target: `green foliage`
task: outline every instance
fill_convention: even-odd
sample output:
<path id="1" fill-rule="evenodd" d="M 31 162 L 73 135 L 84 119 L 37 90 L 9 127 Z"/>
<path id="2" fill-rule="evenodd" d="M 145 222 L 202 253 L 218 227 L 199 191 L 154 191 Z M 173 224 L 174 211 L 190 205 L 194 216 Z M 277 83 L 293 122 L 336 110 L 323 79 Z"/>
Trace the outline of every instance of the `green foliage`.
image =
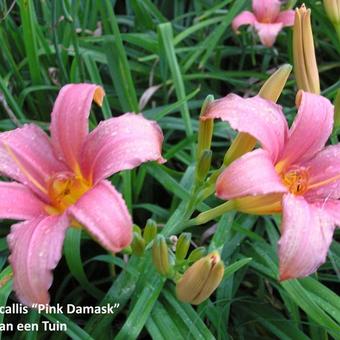
<path id="1" fill-rule="evenodd" d="M 292 63 L 291 30 L 286 28 L 279 36 L 273 49 L 264 48 L 249 30 L 242 29 L 242 34 L 236 35 L 231 28 L 231 20 L 251 2 L 240 0 L 136 0 L 124 1 L 58 0 L 47 1 L 21 0 L 0 2 L 0 131 L 10 130 L 22 124 L 32 122 L 47 130 L 53 103 L 60 87 L 69 82 L 94 82 L 102 85 L 106 93 L 102 109 L 91 112 L 91 128 L 95 127 L 99 121 L 128 111 L 141 112 L 148 118 L 156 120 L 164 131 L 165 139 L 163 153 L 168 162 L 164 165 L 146 164 L 135 170 L 113 176 L 112 181 L 123 194 L 136 223 L 144 227 L 149 217 L 157 222 L 158 232 L 166 239 L 183 230 L 183 223 L 196 211 L 204 211 L 217 205 L 213 194 L 203 203 L 196 204 L 192 183 L 195 176 L 194 164 L 200 108 L 208 94 L 218 99 L 231 91 L 247 97 L 255 95 L 265 80 L 280 64 Z M 46 319 L 67 324 L 67 333 L 26 332 L 11 334 L 11 338 L 96 339 L 133 339 L 139 338 L 167 339 L 247 339 L 267 338 L 294 339 L 315 339 L 340 338 L 340 299 L 334 292 L 340 280 L 338 232 L 331 248 L 329 259 L 313 277 L 279 283 L 276 248 L 279 235 L 277 217 L 258 218 L 231 212 L 201 227 L 192 227 L 187 230 L 192 233 L 191 253 L 197 246 L 220 251 L 226 268 L 223 282 L 212 297 L 196 308 L 178 301 L 175 296 L 173 282 L 165 280 L 155 269 L 151 260 L 152 242 L 148 240 L 138 256 L 132 255 L 127 263 L 121 254 L 115 256 L 106 254 L 80 229 L 69 229 L 64 248 L 64 259 L 55 271 L 52 290 L 52 304 L 100 305 L 120 303 L 115 314 L 80 315 L 38 314 L 33 311 L 27 316 L 17 315 L 15 322 L 39 322 Z M 339 87 L 340 45 L 335 31 L 326 16 L 320 1 L 306 0 L 306 5 L 312 8 L 313 28 L 322 93 L 333 100 Z M 9 255 L 5 238 L 9 231 L 8 222 L 1 222 L 0 306 L 16 301 L 11 292 L 11 269 L 5 264 Z M 223 156 L 235 133 L 224 123 L 216 122 L 213 135 L 211 168 L 217 169 L 223 161 Z M 279 100 L 286 107 L 293 107 L 296 89 L 295 80 L 291 77 Z M 294 109 L 286 111 L 288 119 L 292 119 L 295 113 Z M 8 316 L 0 314 L 1 322 L 8 322 Z M 339 142 L 335 133 L 331 142 Z M 201 257 L 204 248 L 195 252 Z"/>

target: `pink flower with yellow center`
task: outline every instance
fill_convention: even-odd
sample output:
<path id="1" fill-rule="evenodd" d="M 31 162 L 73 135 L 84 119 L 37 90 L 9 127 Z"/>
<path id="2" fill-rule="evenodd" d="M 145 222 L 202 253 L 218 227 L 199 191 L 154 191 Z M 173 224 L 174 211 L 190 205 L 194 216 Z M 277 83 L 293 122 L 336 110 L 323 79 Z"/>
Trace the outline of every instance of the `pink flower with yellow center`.
<path id="1" fill-rule="evenodd" d="M 129 113 L 101 122 L 92 132 L 88 132 L 88 121 L 92 100 L 101 105 L 105 93 L 100 86 L 89 84 L 72 84 L 63 87 L 56 100 L 51 117 L 51 138 L 38 126 L 30 124 L 18 129 L 0 134 L 0 173 L 17 182 L 0 182 L 0 218 L 26 220 L 12 226 L 11 232 L 7 238 L 11 254 L 9 260 L 13 268 L 14 289 L 20 301 L 30 306 L 34 303 L 45 304 L 49 302 L 48 290 L 53 282 L 52 271 L 56 266 L 62 255 L 62 246 L 66 230 L 71 225 L 82 226 L 105 248 L 111 252 L 117 252 L 130 244 L 132 237 L 132 220 L 125 203 L 121 196 L 106 178 L 119 171 L 133 168 L 144 162 L 155 160 L 162 163 L 161 151 L 163 136 L 159 126 L 154 122 L 146 120 L 143 116 Z"/>
<path id="2" fill-rule="evenodd" d="M 334 110 L 329 100 L 319 95 L 300 91 L 297 96 L 298 113 L 290 130 L 280 106 L 259 97 L 245 99 L 232 94 L 214 102 L 210 105 L 204 118 L 219 118 L 230 123 L 231 127 L 241 132 L 248 133 L 257 139 L 262 147 L 247 153 L 235 161 L 221 173 L 216 184 L 216 195 L 226 200 L 234 200 L 235 208 L 240 211 L 253 214 L 269 214 L 282 211 L 281 237 L 279 243 L 279 264 L 280 280 L 303 277 L 315 272 L 325 260 L 332 238 L 335 226 L 340 224 L 340 144 L 324 147 L 332 131 Z"/>
<path id="3" fill-rule="evenodd" d="M 279 32 L 285 27 L 294 25 L 294 20 L 295 14 L 293 10 L 280 11 L 281 4 L 279 0 L 253 0 L 252 3 L 253 13 L 249 11 L 244 11 L 234 18 L 232 25 L 233 30 L 237 31 L 240 26 L 245 25 L 252 25 L 256 30 L 262 44 L 268 47 L 272 47 Z"/>

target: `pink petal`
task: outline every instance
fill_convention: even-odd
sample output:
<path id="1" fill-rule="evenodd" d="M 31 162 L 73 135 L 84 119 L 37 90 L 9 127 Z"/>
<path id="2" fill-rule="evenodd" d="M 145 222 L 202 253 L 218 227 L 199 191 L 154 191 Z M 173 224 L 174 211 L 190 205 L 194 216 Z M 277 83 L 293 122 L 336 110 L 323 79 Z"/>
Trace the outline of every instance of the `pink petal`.
<path id="1" fill-rule="evenodd" d="M 129 113 L 101 122 L 97 128 L 90 133 L 85 142 L 82 157 L 82 167 L 84 174 L 87 178 L 93 178 L 95 183 L 119 171 L 134 168 L 147 161 L 156 161 L 163 162 L 161 155 L 161 151 L 163 139 L 163 135 L 161 130 L 155 122 L 147 120 L 141 115 Z"/>
<path id="2" fill-rule="evenodd" d="M 64 86 L 60 91 L 53 108 L 51 120 L 51 134 L 52 142 L 59 157 L 65 161 L 73 171 L 79 171 L 80 153 L 85 139 L 88 133 L 88 119 L 90 112 L 92 100 L 95 100 L 100 106 L 104 95 L 103 89 L 99 86 L 92 84 L 72 84 Z"/>
<path id="3" fill-rule="evenodd" d="M 234 31 L 237 31 L 240 26 L 245 25 L 251 25 L 253 26 L 256 21 L 256 18 L 253 13 L 252 13 L 248 11 L 244 11 L 238 15 L 233 19 L 232 23 L 232 27 Z"/>
<path id="4" fill-rule="evenodd" d="M 319 204 L 320 208 L 321 209 L 327 212 L 333 219 L 335 224 L 339 227 L 340 227 L 340 201 L 338 200 L 330 199 L 326 199 L 328 200 L 324 200 Z"/>
<path id="5" fill-rule="evenodd" d="M 304 167 L 308 169 L 309 178 L 308 185 L 310 188 L 305 196 L 310 199 L 320 199 L 324 198 L 327 199 L 331 198 L 336 199 L 340 199 L 340 144 L 327 147 L 318 153 L 309 161 L 303 164 Z"/>
<path id="6" fill-rule="evenodd" d="M 300 103 L 298 112 L 290 131 L 288 141 L 281 158 L 288 165 L 296 162 L 300 163 L 311 158 L 314 155 L 323 148 L 332 131 L 333 125 L 334 108 L 328 99 L 319 95 L 314 94 L 302 91 L 299 91 L 297 98 Z"/>
<path id="7" fill-rule="evenodd" d="M 282 27 L 282 23 L 255 23 L 255 28 L 262 44 L 267 47 L 272 47 L 276 40 L 278 34 L 281 30 L 283 26 Z"/>
<path id="8" fill-rule="evenodd" d="M 267 152 L 261 149 L 256 150 L 248 153 L 237 159 L 229 166 L 228 166 L 218 178 L 216 184 L 216 195 L 220 198 L 227 200 L 227 199 L 238 198 L 250 195 L 263 195 L 273 193 L 287 192 L 287 188 L 282 183 L 280 178 L 276 172 L 272 162 Z"/>
<path id="9" fill-rule="evenodd" d="M 31 307 L 33 303 L 45 304 L 49 304 L 49 297 L 48 290 L 52 284 L 53 278 L 51 271 L 56 267 L 62 255 L 62 246 L 68 224 L 68 218 L 64 215 L 60 216 L 41 216 L 32 220 L 12 225 L 11 232 L 7 238 L 11 254 L 9 260 L 13 268 L 14 282 L 13 288 L 20 301 Z"/>
<path id="10" fill-rule="evenodd" d="M 276 20 L 277 23 L 282 23 L 283 27 L 287 27 L 292 26 L 294 25 L 295 15 L 295 11 L 293 10 L 288 10 L 284 11 L 281 11 Z"/>
<path id="11" fill-rule="evenodd" d="M 120 193 L 119 194 L 109 181 L 102 181 L 82 196 L 78 202 L 68 210 L 74 218 L 84 226 L 87 230 L 103 247 L 112 252 L 117 252 L 128 246 L 132 240 L 132 220 L 125 203 Z"/>
<path id="12" fill-rule="evenodd" d="M 334 230 L 334 221 L 324 210 L 317 206 L 308 203 L 303 197 L 286 194 L 283 199 L 283 208 L 282 235 L 279 242 L 279 258 L 280 280 L 290 279 L 304 277 L 309 275 L 317 270 L 319 266 L 325 262 L 328 249 L 331 243 Z"/>
<path id="13" fill-rule="evenodd" d="M 215 101 L 209 105 L 207 112 L 202 119 L 215 118 L 220 118 L 224 121 L 229 122 L 230 126 L 238 131 L 248 133 L 258 140 L 264 149 L 271 155 L 274 163 L 283 148 L 288 131 L 287 123 L 283 114 L 281 106 L 261 98 L 258 96 L 245 99 L 234 94 L 230 94 L 225 97 Z"/>
<path id="14" fill-rule="evenodd" d="M 48 200 L 46 193 L 46 182 L 53 173 L 64 170 L 65 166 L 57 160 L 55 156 L 47 134 L 37 126 L 31 124 L 14 130 L 0 134 L 0 171 L 4 176 L 9 177 L 22 183 L 27 185 L 43 199 Z"/>
<path id="15" fill-rule="evenodd" d="M 31 219 L 45 213 L 44 208 L 45 204 L 36 196 L 33 193 L 29 188 L 21 184 L 12 182 L 11 183 L 5 182 L 0 182 L 0 219 L 17 219 L 22 220 Z"/>
<path id="16" fill-rule="evenodd" d="M 273 22 L 274 22 L 280 12 L 280 8 L 281 4 L 279 0 L 253 0 L 252 5 L 253 11 L 258 21 L 266 23 Z"/>

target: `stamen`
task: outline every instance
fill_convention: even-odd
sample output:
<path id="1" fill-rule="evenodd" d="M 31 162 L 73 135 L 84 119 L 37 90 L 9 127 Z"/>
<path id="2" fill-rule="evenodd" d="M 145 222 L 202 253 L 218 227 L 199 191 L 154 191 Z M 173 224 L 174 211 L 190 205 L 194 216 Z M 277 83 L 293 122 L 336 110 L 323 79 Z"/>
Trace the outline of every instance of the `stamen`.
<path id="1" fill-rule="evenodd" d="M 340 174 L 338 175 L 333 177 L 329 179 L 319 182 L 316 183 L 309 186 L 308 185 L 308 190 L 311 189 L 313 189 L 318 188 L 325 185 L 330 184 L 338 180 L 339 178 L 340 180 Z"/>
<path id="2" fill-rule="evenodd" d="M 30 174 L 21 163 L 16 156 L 7 143 L 3 142 L 3 144 L 6 150 L 9 155 L 15 162 L 24 175 L 41 191 L 45 194 L 48 194 L 47 190 L 32 176 Z"/>
<path id="3" fill-rule="evenodd" d="M 309 177 L 308 174 L 307 170 L 303 168 L 293 168 L 287 172 L 283 174 L 282 178 L 284 183 L 288 188 L 290 192 L 296 195 L 302 195 L 309 189 L 308 184 Z"/>
<path id="4" fill-rule="evenodd" d="M 82 177 L 74 174 L 70 172 L 59 172 L 49 179 L 48 184 L 48 194 L 51 202 L 51 206 L 47 209 L 53 214 L 55 210 L 60 213 L 64 211 L 71 205 L 72 205 L 78 201 L 82 195 L 86 193 L 91 187 L 91 183 L 89 183 Z"/>

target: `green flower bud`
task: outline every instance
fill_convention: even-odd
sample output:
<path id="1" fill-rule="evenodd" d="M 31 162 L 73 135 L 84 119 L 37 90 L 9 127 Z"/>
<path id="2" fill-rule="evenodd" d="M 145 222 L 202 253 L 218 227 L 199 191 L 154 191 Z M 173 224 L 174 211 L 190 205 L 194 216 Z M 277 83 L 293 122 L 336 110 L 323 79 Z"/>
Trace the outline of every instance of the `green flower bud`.
<path id="1" fill-rule="evenodd" d="M 190 247 L 191 235 L 190 233 L 182 233 L 179 237 L 176 246 L 176 259 L 177 261 L 181 261 L 184 260 Z"/>
<path id="2" fill-rule="evenodd" d="M 286 9 L 291 9 L 295 7 L 297 0 L 288 0 L 288 1 L 285 7 L 283 8 Z"/>
<path id="3" fill-rule="evenodd" d="M 152 249 L 152 258 L 155 266 L 158 272 L 164 276 L 168 276 L 170 273 L 171 269 L 169 261 L 168 245 L 167 247 L 166 241 L 163 235 L 157 235 L 156 239 L 154 241 Z"/>
<path id="4" fill-rule="evenodd" d="M 143 232 L 143 237 L 145 241 L 146 244 L 148 244 L 156 237 L 157 233 L 157 225 L 155 221 L 149 218 Z"/>
<path id="5" fill-rule="evenodd" d="M 258 93 L 260 97 L 269 100 L 276 102 L 280 96 L 285 86 L 289 76 L 292 70 L 292 66 L 289 64 L 284 64 L 269 77 L 263 85 Z"/>
<path id="6" fill-rule="evenodd" d="M 138 256 L 142 256 L 144 253 L 145 246 L 145 242 L 141 235 L 137 232 L 133 232 L 133 240 L 131 244 L 131 246 L 133 254 L 137 255 Z"/>
<path id="7" fill-rule="evenodd" d="M 212 151 L 207 149 L 206 149 L 202 151 L 201 156 L 198 162 L 196 172 L 196 178 L 197 182 L 201 183 L 206 177 L 208 173 L 210 168 L 212 155 Z"/>
<path id="8" fill-rule="evenodd" d="M 323 2 L 325 10 L 329 19 L 333 25 L 338 26 L 336 25 L 340 25 L 340 0 L 324 0 Z"/>
<path id="9" fill-rule="evenodd" d="M 132 253 L 132 251 L 131 244 L 128 246 L 123 249 L 122 249 L 121 253 L 124 254 L 131 255 Z"/>
<path id="10" fill-rule="evenodd" d="M 133 227 L 133 232 L 135 232 L 139 234 L 140 236 L 141 234 L 141 229 L 138 225 L 134 224 Z"/>
<path id="11" fill-rule="evenodd" d="M 217 252 L 213 252 L 196 262 L 186 271 L 181 279 L 177 282 L 176 291 L 177 298 L 181 301 L 197 305 L 209 298 L 209 297 L 219 285 L 224 275 L 224 265 L 220 258 L 219 254 Z"/>
<path id="12" fill-rule="evenodd" d="M 188 260 L 190 264 L 197 261 L 203 257 L 205 255 L 206 251 L 204 247 L 199 247 L 195 249 L 190 253 Z"/>
<path id="13" fill-rule="evenodd" d="M 198 141 L 197 156 L 197 160 L 199 160 L 203 151 L 204 150 L 206 149 L 210 150 L 213 131 L 214 121 L 213 119 L 208 119 L 204 120 L 200 120 L 199 122 Z M 203 116 L 209 104 L 210 103 L 214 101 L 214 97 L 212 95 L 208 95 L 203 103 L 201 110 L 200 116 Z"/>

